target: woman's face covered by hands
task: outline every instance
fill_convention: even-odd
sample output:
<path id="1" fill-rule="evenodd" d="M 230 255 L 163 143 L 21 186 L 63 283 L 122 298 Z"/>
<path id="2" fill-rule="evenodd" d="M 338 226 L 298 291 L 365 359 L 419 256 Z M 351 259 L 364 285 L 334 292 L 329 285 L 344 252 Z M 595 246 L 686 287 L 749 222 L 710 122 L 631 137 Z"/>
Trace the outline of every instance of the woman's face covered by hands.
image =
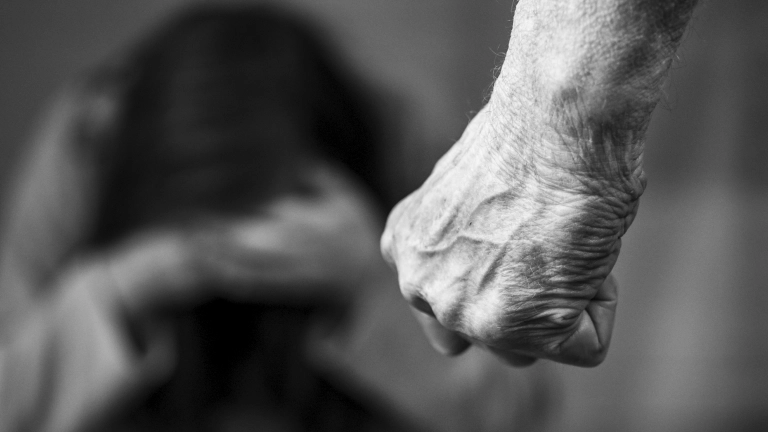
<path id="1" fill-rule="evenodd" d="M 143 310 L 197 302 L 214 297 L 246 302 L 289 303 L 303 303 L 316 300 L 348 301 L 355 293 L 364 278 L 381 267 L 383 262 L 378 251 L 378 240 L 383 223 L 370 199 L 351 175 L 335 166 L 317 164 L 306 169 L 303 189 L 278 197 L 246 213 L 235 215 L 209 214 L 181 226 L 168 225 L 139 233 L 121 244 L 113 261 L 113 270 L 120 272 L 117 279 L 134 281 L 123 285 L 132 289 L 125 293 L 130 303 Z"/>
<path id="2" fill-rule="evenodd" d="M 103 194 L 107 203 L 100 215 L 100 242 L 110 247 L 116 244 L 137 263 L 127 278 L 148 280 L 137 284 L 139 303 L 162 304 L 215 296 L 248 301 L 296 301 L 310 296 L 343 295 L 364 275 L 371 264 L 382 261 L 377 251 L 380 217 L 372 202 L 373 194 L 360 185 L 371 185 L 375 151 L 374 134 L 364 105 L 347 77 L 337 71 L 321 43 L 303 25 L 267 9 L 234 13 L 225 11 L 193 13 L 158 34 L 139 57 L 134 82 L 127 93 L 112 175 Z"/>

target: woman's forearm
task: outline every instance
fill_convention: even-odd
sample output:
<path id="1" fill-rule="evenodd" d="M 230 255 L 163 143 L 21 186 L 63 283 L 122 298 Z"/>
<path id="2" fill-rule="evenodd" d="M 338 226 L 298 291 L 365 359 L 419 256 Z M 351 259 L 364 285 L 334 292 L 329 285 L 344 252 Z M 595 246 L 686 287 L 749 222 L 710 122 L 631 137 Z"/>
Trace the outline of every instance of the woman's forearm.
<path id="1" fill-rule="evenodd" d="M 147 390 L 169 376 L 175 363 L 173 339 L 164 325 L 141 325 L 140 345 L 131 330 L 133 325 L 108 269 L 98 261 L 80 264 L 61 274 L 47 294 L 39 297 L 10 329 L 5 329 L 6 335 L 0 346 L 0 430 L 79 431 L 118 408 L 132 395 L 141 389 Z"/>

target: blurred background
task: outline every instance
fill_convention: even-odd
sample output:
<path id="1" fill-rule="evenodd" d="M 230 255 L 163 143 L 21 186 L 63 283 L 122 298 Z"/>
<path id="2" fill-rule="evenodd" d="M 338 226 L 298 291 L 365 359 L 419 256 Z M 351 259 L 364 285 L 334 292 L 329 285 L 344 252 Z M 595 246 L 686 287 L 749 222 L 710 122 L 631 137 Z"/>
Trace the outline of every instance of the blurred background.
<path id="1" fill-rule="evenodd" d="M 555 396 L 547 430 L 591 431 L 768 430 L 768 282 L 768 142 L 768 36 L 764 24 L 768 14 L 768 4 L 759 0 L 710 0 L 701 5 L 680 51 L 662 104 L 658 107 L 649 132 L 645 167 L 650 180 L 636 220 L 626 238 L 615 272 L 621 284 L 620 308 L 610 354 L 602 366 L 588 370 L 543 363 L 520 373 L 552 376 Z M 406 193 L 425 179 L 435 161 L 457 139 L 473 114 L 481 107 L 506 47 L 510 26 L 510 0 L 422 0 L 418 1 L 284 0 L 279 3 L 311 16 L 327 30 L 330 40 L 341 47 L 351 66 L 379 89 L 380 102 L 399 126 L 392 134 L 391 172 L 398 195 Z M 0 3 L 0 183 L 7 184 L 24 143 L 34 127 L 37 116 L 60 87 L 79 70 L 98 62 L 189 1 L 183 0 L 132 0 L 124 2 L 12 0 Z"/>

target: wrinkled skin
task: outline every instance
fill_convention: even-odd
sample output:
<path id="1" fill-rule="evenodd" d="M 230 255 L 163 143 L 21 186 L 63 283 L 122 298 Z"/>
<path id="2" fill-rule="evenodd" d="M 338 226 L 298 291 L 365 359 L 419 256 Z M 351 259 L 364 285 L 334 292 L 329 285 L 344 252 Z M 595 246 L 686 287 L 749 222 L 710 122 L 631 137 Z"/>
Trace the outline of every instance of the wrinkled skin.
<path id="1" fill-rule="evenodd" d="M 389 226 L 398 228 L 385 234 L 384 248 L 397 266 L 403 294 L 419 311 L 435 316 L 441 325 L 460 332 L 462 339 L 441 335 L 439 328 L 432 328 L 436 338 L 444 337 L 445 343 L 437 342 L 435 346 L 449 354 L 459 351 L 466 345 L 462 340 L 485 344 L 514 364 L 526 364 L 534 355 L 580 364 L 585 359 L 602 359 L 608 346 L 616 304 L 616 284 L 611 280 L 606 281 L 619 253 L 621 236 L 636 210 L 634 205 L 614 207 L 601 199 L 599 193 L 568 191 L 540 182 L 534 174 L 510 175 L 494 152 L 480 151 L 483 145 L 477 120 L 461 141 L 437 165 L 432 175 L 421 188 L 397 206 L 389 218 Z"/>
<path id="2" fill-rule="evenodd" d="M 617 303 L 617 284 L 610 274 L 619 254 L 622 238 L 634 218 L 646 182 L 642 168 L 643 137 L 673 55 L 696 1 L 614 0 L 553 0 L 538 2 L 522 0 L 517 6 L 509 50 L 488 105 L 471 121 L 463 136 L 436 166 L 428 180 L 391 212 L 382 241 L 383 256 L 397 269 L 401 291 L 411 305 L 435 348 L 447 354 L 457 354 L 472 344 L 483 346 L 514 365 L 527 365 L 539 357 L 582 366 L 595 366 L 604 360 L 609 345 Z"/>

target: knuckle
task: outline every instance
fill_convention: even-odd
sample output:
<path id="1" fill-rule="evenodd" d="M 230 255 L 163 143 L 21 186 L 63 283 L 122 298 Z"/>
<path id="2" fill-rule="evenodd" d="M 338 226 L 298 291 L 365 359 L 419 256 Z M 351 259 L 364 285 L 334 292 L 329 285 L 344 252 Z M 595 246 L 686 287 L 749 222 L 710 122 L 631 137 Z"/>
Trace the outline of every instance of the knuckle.
<path id="1" fill-rule="evenodd" d="M 448 304 L 438 304 L 431 308 L 433 316 L 446 328 L 454 330 L 459 330 L 463 329 L 463 311 L 464 309 L 462 305 L 456 302 Z"/>
<path id="2" fill-rule="evenodd" d="M 429 298 L 424 293 L 422 289 L 412 284 L 403 284 L 401 290 L 402 293 L 407 302 L 415 309 L 423 313 L 436 319 L 444 328 L 455 331 L 462 329 L 464 305 L 459 301 L 443 297 L 435 298 Z"/>
<path id="3" fill-rule="evenodd" d="M 426 302 L 421 292 L 420 288 L 413 284 L 401 281 L 400 284 L 401 293 L 405 300 L 411 305 L 415 307 L 417 302 Z"/>
<path id="4" fill-rule="evenodd" d="M 473 308 L 467 308 L 463 313 L 461 318 L 463 330 L 474 338 L 490 346 L 499 347 L 508 345 L 510 339 L 510 335 L 506 330 L 504 309 L 496 305 L 491 305 L 485 304 L 479 305 L 475 304 Z"/>
<path id="5" fill-rule="evenodd" d="M 394 268 L 396 267 L 396 261 L 394 255 L 394 236 L 391 230 L 387 228 L 382 235 L 380 242 L 380 251 L 382 256 L 388 264 Z"/>
<path id="6" fill-rule="evenodd" d="M 389 216 L 388 216 L 386 225 L 388 230 L 394 227 L 401 219 L 405 213 L 405 208 L 408 202 L 409 198 L 408 197 L 398 202 L 390 212 Z"/>

